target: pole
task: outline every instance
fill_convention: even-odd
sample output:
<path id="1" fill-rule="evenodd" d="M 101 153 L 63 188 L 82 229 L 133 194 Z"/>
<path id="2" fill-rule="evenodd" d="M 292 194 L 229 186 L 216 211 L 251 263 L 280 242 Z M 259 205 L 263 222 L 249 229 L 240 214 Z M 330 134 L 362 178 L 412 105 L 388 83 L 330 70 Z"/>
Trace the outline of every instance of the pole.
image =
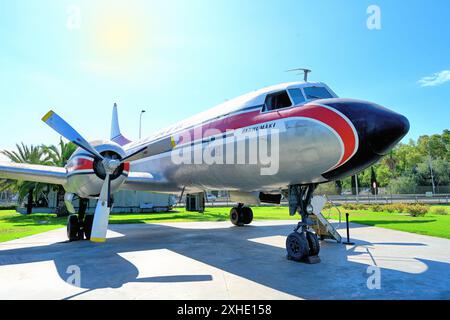
<path id="1" fill-rule="evenodd" d="M 429 160 L 429 165 L 431 176 L 432 183 L 433 195 L 435 194 L 435 187 L 434 176 L 432 164 L 432 156 L 430 144 L 430 140 L 428 140 L 428 144 Z"/>
<path id="2" fill-rule="evenodd" d="M 433 195 L 437 194 L 436 193 L 435 187 L 434 174 L 432 164 L 432 160 L 431 155 L 429 161 L 429 165 L 431 176 L 432 185 Z"/>
<path id="3" fill-rule="evenodd" d="M 143 114 L 147 111 L 143 110 L 142 110 L 140 114 L 140 118 L 139 131 L 139 139 L 143 138 L 142 137 L 142 118 Z"/>
<path id="4" fill-rule="evenodd" d="M 355 178 L 356 195 L 357 203 L 359 203 L 359 187 L 358 176 L 356 173 Z"/>
<path id="5" fill-rule="evenodd" d="M 356 243 L 350 242 L 350 237 L 349 220 L 349 214 L 347 211 L 346 216 L 346 221 L 347 237 L 347 242 L 345 242 L 342 244 L 349 245 L 353 245 Z"/>

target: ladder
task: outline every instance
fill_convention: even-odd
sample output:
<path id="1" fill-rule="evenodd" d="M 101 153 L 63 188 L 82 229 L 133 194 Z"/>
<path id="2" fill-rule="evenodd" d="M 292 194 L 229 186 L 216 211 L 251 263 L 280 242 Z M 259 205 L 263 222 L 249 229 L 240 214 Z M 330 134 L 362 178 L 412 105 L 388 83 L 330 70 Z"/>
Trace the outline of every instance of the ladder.
<path id="1" fill-rule="evenodd" d="M 322 239 L 330 239 L 335 240 L 339 243 L 342 243 L 342 238 L 333 225 L 326 219 L 322 213 L 321 213 L 327 201 L 325 197 L 320 196 L 316 196 L 311 200 L 311 204 L 313 207 L 313 214 L 309 216 L 312 223 L 312 227 L 318 236 Z"/>

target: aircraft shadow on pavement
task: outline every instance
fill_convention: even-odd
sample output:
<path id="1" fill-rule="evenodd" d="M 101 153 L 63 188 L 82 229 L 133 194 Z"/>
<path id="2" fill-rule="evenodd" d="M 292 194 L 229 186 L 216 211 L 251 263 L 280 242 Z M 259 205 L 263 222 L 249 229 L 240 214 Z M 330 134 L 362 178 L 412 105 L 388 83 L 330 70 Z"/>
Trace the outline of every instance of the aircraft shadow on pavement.
<path id="1" fill-rule="evenodd" d="M 36 247 L 13 249 L 0 251 L 0 266 L 46 261 L 53 261 L 60 277 L 65 281 L 68 277 L 67 268 L 72 265 L 78 265 L 82 272 L 81 287 L 90 291 L 105 288 L 119 288 L 128 283 L 159 283 L 190 282 L 213 281 L 212 275 L 159 275 L 154 277 L 140 278 L 138 268 L 120 255 L 122 253 L 166 249 L 192 259 L 265 286 L 296 297 L 308 299 L 450 299 L 450 269 L 448 263 L 410 257 L 415 261 L 425 265 L 425 270 L 420 273 L 413 273 L 387 268 L 381 268 L 382 286 L 381 290 L 370 290 L 367 285 L 369 275 L 367 269 L 368 265 L 376 265 L 378 257 L 373 258 L 368 248 L 375 245 L 423 247 L 422 243 L 393 243 L 389 242 L 371 243 L 355 239 L 356 246 L 349 247 L 329 241 L 322 242 L 321 264 L 307 265 L 287 260 L 284 246 L 278 246 L 262 243 L 264 239 L 286 235 L 292 232 L 293 225 L 258 226 L 250 226 L 243 228 L 187 229 L 164 225 L 142 225 L 128 226 L 110 225 L 110 230 L 122 233 L 123 237 L 108 239 L 106 244 L 96 245 L 87 241 L 68 243 L 60 243 Z M 366 263 L 356 262 L 351 258 L 365 256 L 371 261 Z M 396 256 L 387 258 L 396 261 Z M 404 255 L 397 260 L 405 260 Z M 158 263 L 158 261 L 150 261 L 147 263 Z"/>

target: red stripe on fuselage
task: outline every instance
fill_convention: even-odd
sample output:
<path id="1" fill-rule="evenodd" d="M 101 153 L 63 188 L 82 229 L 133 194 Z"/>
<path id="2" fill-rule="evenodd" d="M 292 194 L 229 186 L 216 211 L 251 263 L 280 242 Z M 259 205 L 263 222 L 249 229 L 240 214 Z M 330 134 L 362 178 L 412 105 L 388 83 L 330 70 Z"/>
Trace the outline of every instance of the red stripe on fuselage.
<path id="1" fill-rule="evenodd" d="M 343 142 L 344 146 L 344 154 L 341 160 L 337 165 L 338 167 L 350 159 L 353 155 L 357 146 L 357 142 L 356 138 L 355 133 L 351 125 L 339 114 L 327 108 L 320 106 L 310 105 L 306 105 L 302 111 L 302 116 L 311 118 L 322 122 L 335 130 L 341 138 Z"/>
<path id="2" fill-rule="evenodd" d="M 295 117 L 299 117 L 310 118 L 322 122 L 335 130 L 343 142 L 344 146 L 344 154 L 337 166 L 341 165 L 350 159 L 355 150 L 357 141 L 352 127 L 341 115 L 327 108 L 313 104 L 309 104 L 304 106 L 277 110 L 277 111 L 262 113 L 258 110 L 231 116 L 213 121 L 197 128 L 186 131 L 192 141 L 207 138 L 218 133 L 213 132 L 208 132 L 208 129 L 214 129 L 223 133 L 229 130 L 234 130 L 252 126 L 267 122 L 285 119 Z M 182 136 L 186 133 L 182 133 L 175 136 Z M 178 144 L 183 145 L 182 139 Z"/>
<path id="3" fill-rule="evenodd" d="M 68 169 L 69 173 L 76 171 L 83 170 L 92 170 L 94 161 L 83 158 L 75 158 L 73 164 L 69 165 L 67 169 Z"/>

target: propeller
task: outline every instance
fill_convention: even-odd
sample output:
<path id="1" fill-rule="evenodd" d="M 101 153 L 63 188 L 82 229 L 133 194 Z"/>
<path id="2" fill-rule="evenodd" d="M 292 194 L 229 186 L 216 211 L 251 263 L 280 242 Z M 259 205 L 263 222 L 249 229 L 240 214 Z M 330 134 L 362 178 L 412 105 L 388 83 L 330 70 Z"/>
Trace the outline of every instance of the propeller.
<path id="1" fill-rule="evenodd" d="M 104 159 L 102 155 L 93 147 L 73 128 L 64 120 L 53 111 L 49 111 L 42 119 L 43 123 L 44 122 L 54 130 L 67 139 L 80 147 L 86 151 L 91 154 L 96 158 L 102 160 Z"/>
<path id="2" fill-rule="evenodd" d="M 89 153 L 97 159 L 101 161 L 106 173 L 106 175 L 97 204 L 95 212 L 91 235 L 91 242 L 105 242 L 109 219 L 112 205 L 111 196 L 111 184 L 112 176 L 117 169 L 125 162 L 131 161 L 141 153 L 147 150 L 147 147 L 138 150 L 120 160 L 102 156 L 99 152 L 72 127 L 67 122 L 54 112 L 50 111 L 41 119 L 54 130 L 67 139 L 80 147 Z"/>

